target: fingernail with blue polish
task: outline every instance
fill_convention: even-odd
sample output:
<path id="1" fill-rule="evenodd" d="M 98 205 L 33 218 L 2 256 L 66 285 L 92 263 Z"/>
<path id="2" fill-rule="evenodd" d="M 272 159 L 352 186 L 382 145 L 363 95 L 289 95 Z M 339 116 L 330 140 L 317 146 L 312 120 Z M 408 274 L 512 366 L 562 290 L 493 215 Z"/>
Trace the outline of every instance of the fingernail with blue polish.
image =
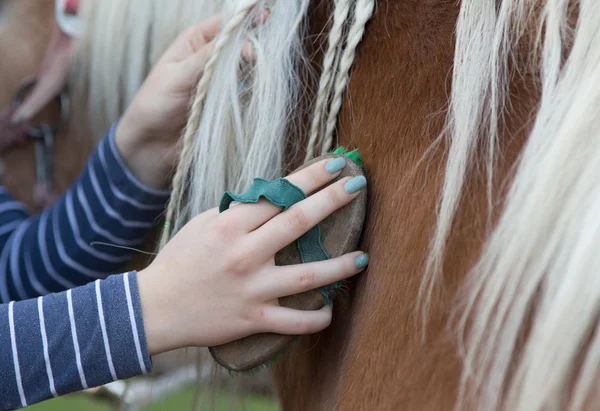
<path id="1" fill-rule="evenodd" d="M 346 163 L 344 158 L 340 157 L 338 157 L 334 159 L 329 161 L 325 166 L 326 171 L 331 174 L 333 174 L 341 170 L 345 167 Z"/>
<path id="2" fill-rule="evenodd" d="M 365 177 L 363 176 L 358 176 L 351 179 L 345 183 L 344 187 L 347 192 L 351 194 L 356 192 L 365 187 L 367 182 Z"/>
<path id="3" fill-rule="evenodd" d="M 355 261 L 355 264 L 356 268 L 360 270 L 366 268 L 369 262 L 369 259 L 368 254 L 364 254 L 359 256 L 358 256 Z"/>

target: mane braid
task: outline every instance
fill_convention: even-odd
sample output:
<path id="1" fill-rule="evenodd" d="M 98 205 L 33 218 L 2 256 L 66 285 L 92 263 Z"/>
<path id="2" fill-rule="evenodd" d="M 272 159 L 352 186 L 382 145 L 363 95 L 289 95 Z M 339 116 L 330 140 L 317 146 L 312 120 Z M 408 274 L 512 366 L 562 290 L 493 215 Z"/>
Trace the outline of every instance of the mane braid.
<path id="1" fill-rule="evenodd" d="M 192 160 L 193 150 L 192 151 L 194 137 L 199 126 L 203 110 L 204 100 L 209 90 L 212 76 L 222 50 L 226 45 L 232 36 L 233 32 L 243 24 L 248 16 L 259 1 L 260 0 L 243 0 L 234 14 L 223 29 L 216 42 L 213 54 L 207 64 L 199 82 L 191 108 L 190 113 L 183 138 L 183 144 L 177 169 L 173 178 L 173 185 L 171 197 L 168 206 L 166 214 L 166 222 L 162 233 L 159 247 L 162 248 L 168 241 L 171 237 L 173 231 L 171 226 L 176 214 L 180 211 L 182 202 L 189 176 L 185 175 L 183 170 L 189 169 L 183 165 L 189 165 Z"/>
<path id="2" fill-rule="evenodd" d="M 597 22 L 600 17 L 600 4 L 595 0 L 551 0 L 547 1 L 507 0 L 499 4 L 490 0 L 463 0 L 456 26 L 456 40 L 448 118 L 443 137 L 448 137 L 450 143 L 435 230 L 420 293 L 424 318 L 442 279 L 445 247 L 452 230 L 453 221 L 462 201 L 472 201 L 472 193 L 465 190 L 468 173 L 479 171 L 487 181 L 486 192 L 490 204 L 493 169 L 512 138 L 504 123 L 512 124 L 513 104 L 534 110 L 528 120 L 525 142 L 507 177 L 507 192 L 499 209 L 500 214 L 491 229 L 476 261 L 471 265 L 452 311 L 450 326 L 457 335 L 459 352 L 463 363 L 455 410 L 467 409 L 531 411 L 578 410 L 592 407 L 598 399 L 597 381 L 600 370 L 600 275 L 600 255 L 596 249 L 600 239 L 600 222 L 597 211 L 600 207 L 600 141 L 598 137 L 600 93 L 600 32 Z M 513 90 L 526 85 L 534 102 L 511 100 Z"/>
<path id="3" fill-rule="evenodd" d="M 348 30 L 347 43 L 340 60 L 338 74 L 336 78 L 334 92 L 326 124 L 326 129 L 321 148 L 321 154 L 325 153 L 330 150 L 333 142 L 333 136 L 342 102 L 344 92 L 348 83 L 350 75 L 350 70 L 354 62 L 356 53 L 356 49 L 363 37 L 366 25 L 372 15 L 374 8 L 374 0 L 357 0 L 354 16 L 354 21 Z"/>
<path id="4" fill-rule="evenodd" d="M 335 76 L 335 72 L 339 56 L 341 52 L 344 40 L 344 36 L 343 29 L 348 17 L 352 0 L 337 0 L 335 6 L 333 24 L 328 37 L 328 49 L 323 59 L 322 70 L 317 97 L 306 154 L 305 161 L 309 161 L 314 155 L 314 148 L 322 133 L 324 128 L 323 122 L 325 115 L 325 111 L 329 102 Z"/>

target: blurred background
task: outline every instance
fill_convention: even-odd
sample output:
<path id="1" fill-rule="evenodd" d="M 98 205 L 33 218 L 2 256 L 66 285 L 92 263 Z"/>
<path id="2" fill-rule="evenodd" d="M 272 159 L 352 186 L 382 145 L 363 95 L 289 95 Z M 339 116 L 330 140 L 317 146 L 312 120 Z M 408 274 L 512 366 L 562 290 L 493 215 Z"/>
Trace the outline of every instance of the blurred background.
<path id="1" fill-rule="evenodd" d="M 206 350 L 195 350 L 190 349 L 174 351 L 163 356 L 153 357 L 154 374 L 115 382 L 80 393 L 72 394 L 26 408 L 35 411 L 150 411 L 154 410 L 169 411 L 175 410 L 192 411 L 238 411 L 280 411 L 269 372 L 263 369 L 247 373 L 238 373 L 233 375 L 212 361 Z"/>
<path id="2" fill-rule="evenodd" d="M 279 411 L 280 409 L 275 399 L 265 395 L 247 394 L 242 397 L 232 394 L 217 393 L 214 397 L 214 408 L 211 393 L 201 392 L 196 393 L 193 388 L 188 388 L 163 398 L 152 404 L 138 408 L 129 408 L 112 404 L 109 400 L 104 400 L 85 394 L 73 394 L 32 406 L 26 409 L 33 411 L 106 411 L 120 410 L 127 411 L 131 410 L 148 411 L 182 410 L 186 411 L 199 410 L 208 410 L 223 411 L 227 410 L 262 411 Z"/>

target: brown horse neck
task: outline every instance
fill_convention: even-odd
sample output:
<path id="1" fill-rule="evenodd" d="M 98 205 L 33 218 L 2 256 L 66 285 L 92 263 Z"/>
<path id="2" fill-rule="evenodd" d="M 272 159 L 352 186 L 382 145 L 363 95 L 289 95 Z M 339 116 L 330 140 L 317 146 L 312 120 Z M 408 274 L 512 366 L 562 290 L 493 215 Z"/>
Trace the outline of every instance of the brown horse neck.
<path id="1" fill-rule="evenodd" d="M 339 121 L 339 143 L 349 148 L 359 148 L 364 161 L 370 188 L 367 219 L 361 249 L 370 252 L 370 267 L 334 302 L 334 319 L 330 328 L 316 335 L 305 338 L 275 366 L 273 372 L 284 410 L 450 410 L 454 406 L 462 369 L 453 333 L 449 326 L 449 314 L 460 283 L 477 257 L 486 235 L 487 209 L 485 176 L 474 173 L 469 177 L 462 205 L 448 243 L 443 282 L 429 311 L 425 337 L 419 317 L 418 297 L 436 217 L 436 206 L 444 176 L 446 144 L 437 140 L 444 127 L 454 55 L 454 34 L 459 8 L 456 1 L 390 1 L 379 1 L 358 53 Z M 515 104 L 511 123 L 506 126 L 505 135 L 512 135 L 500 144 L 507 161 L 495 171 L 499 182 L 503 181 L 524 140 L 523 126 L 532 104 L 525 87 L 515 88 L 519 104 Z M 313 33 L 318 33 L 329 15 L 323 4 L 313 16 Z"/>

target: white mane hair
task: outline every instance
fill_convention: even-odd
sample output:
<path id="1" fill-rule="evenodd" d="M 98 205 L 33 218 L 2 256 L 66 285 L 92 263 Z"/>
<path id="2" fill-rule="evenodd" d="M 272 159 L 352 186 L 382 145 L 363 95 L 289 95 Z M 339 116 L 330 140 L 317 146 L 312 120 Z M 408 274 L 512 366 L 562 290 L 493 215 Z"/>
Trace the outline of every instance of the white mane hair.
<path id="1" fill-rule="evenodd" d="M 258 0 L 225 0 L 223 4 L 223 28 L 216 40 L 214 55 L 208 63 L 197 88 L 183 139 L 183 146 L 178 167 L 173 179 L 173 191 L 166 218 L 167 222 L 161 245 L 193 217 L 210 208 L 215 207 L 226 190 L 241 192 L 247 189 L 255 176 L 270 179 L 282 176 L 286 144 L 309 131 L 300 123 L 302 111 L 312 108 L 301 106 L 301 96 L 307 92 L 307 87 L 301 83 L 301 70 L 309 70 L 303 45 L 307 37 L 306 19 L 309 0 L 272 1 Z M 373 11 L 374 0 L 337 0 L 316 103 L 316 112 L 306 153 L 310 157 L 318 146 L 318 155 L 331 149 L 337 116 L 357 47 L 363 35 L 365 26 Z M 264 24 L 252 24 L 257 15 L 252 12 L 268 6 L 271 14 Z M 242 50 L 247 42 L 253 46 L 255 61 L 248 63 L 242 58 Z"/>
<path id="2" fill-rule="evenodd" d="M 187 28 L 220 12 L 222 0 L 92 0 L 81 2 L 81 13 L 83 20 L 84 31 L 79 41 L 73 72 L 72 87 L 76 94 L 85 96 L 86 111 L 89 115 L 90 126 L 95 138 L 99 138 L 123 113 L 139 89 L 154 64 L 179 34 Z"/>
<path id="3" fill-rule="evenodd" d="M 270 15 L 264 24 L 256 24 L 258 14 L 254 11 L 268 4 L 264 1 L 250 0 L 225 0 L 223 12 L 224 27 L 216 40 L 214 56 L 207 64 L 190 113 L 179 166 L 173 182 L 174 189 L 172 202 L 177 202 L 178 216 L 173 220 L 175 232 L 192 217 L 217 205 L 224 191 L 240 192 L 247 189 L 255 176 L 270 179 L 281 176 L 287 133 L 297 134 L 290 127 L 290 119 L 297 111 L 301 88 L 298 71 L 303 54 L 304 18 L 309 0 L 276 2 L 270 10 Z M 242 50 L 248 42 L 253 46 L 255 63 L 244 61 Z M 179 183 L 184 183 L 185 198 L 179 195 Z"/>
<path id="4" fill-rule="evenodd" d="M 74 58 L 70 82 L 71 91 L 81 102 L 74 108 L 85 115 L 95 139 L 99 139 L 113 123 L 121 117 L 155 63 L 179 34 L 189 27 L 219 13 L 223 4 L 222 0 L 88 0 L 80 2 L 84 30 L 78 44 Z M 155 373 L 173 372 L 175 368 L 181 368 L 191 363 L 196 363 L 202 375 L 206 374 L 206 368 L 210 369 L 213 363 L 208 350 L 204 349 L 179 350 L 155 356 L 153 360 Z M 252 387 L 264 389 L 270 386 L 270 377 L 265 373 L 253 376 L 251 385 L 248 378 L 235 379 L 235 389 Z M 198 384 L 216 383 L 227 384 L 231 377 L 216 373 L 214 378 L 199 377 Z M 144 385 L 144 376 L 135 380 Z M 149 380 L 148 385 L 153 387 L 154 380 Z"/>
<path id="5" fill-rule="evenodd" d="M 478 409 L 540 410 L 579 409 L 594 396 L 600 361 L 600 337 L 596 332 L 600 302 L 600 218 L 600 137 L 600 2 L 596 0 L 502 0 L 462 0 L 456 30 L 456 50 L 446 133 L 450 143 L 438 219 L 421 293 L 426 306 L 431 300 L 433 287 L 441 275 L 445 246 L 462 195 L 467 173 L 474 164 L 478 147 L 485 147 L 489 207 L 493 206 L 492 182 L 500 124 L 510 102 L 509 85 L 516 51 L 526 30 L 537 39 L 530 50 L 539 81 L 541 99 L 500 216 L 466 282 L 459 331 L 464 338 L 464 369 L 457 409 L 473 404 Z M 165 240 L 198 213 L 217 205 L 224 190 L 243 191 L 255 176 L 270 178 L 281 176 L 286 135 L 310 130 L 307 159 L 331 148 L 337 114 L 356 48 L 372 11 L 374 0 L 337 0 L 311 127 L 304 131 L 295 121 L 302 89 L 298 74 L 305 56 L 301 46 L 306 34 L 303 22 L 309 0 L 196 0 L 105 0 L 83 2 L 88 30 L 81 43 L 78 79 L 87 86 L 93 130 L 101 132 L 119 117 L 141 84 L 153 63 L 181 30 L 223 9 L 224 29 L 218 38 L 219 46 L 198 89 L 186 129 L 184 149 L 176 175 L 170 213 L 172 227 L 166 230 Z M 264 25 L 252 26 L 250 8 L 271 5 L 271 15 Z M 247 40 L 255 47 L 256 61 L 250 64 L 241 60 L 241 49 Z M 575 27 L 568 9 L 576 4 L 579 10 Z"/>
<path id="6" fill-rule="evenodd" d="M 184 146 L 174 180 L 173 193 L 167 216 L 171 213 L 175 216 L 172 227 L 176 230 L 194 216 L 216 205 L 225 190 L 242 191 L 257 176 L 272 178 L 282 176 L 285 146 L 291 136 L 300 136 L 305 131 L 298 120 L 302 117 L 299 104 L 301 95 L 307 92 L 306 86 L 300 83 L 300 70 L 309 70 L 303 45 L 307 35 L 305 21 L 310 0 L 127 0 L 95 0 L 82 2 L 83 32 L 75 55 L 71 84 L 75 96 L 86 97 L 77 106 L 89 113 L 90 128 L 97 138 L 121 116 L 139 89 L 153 65 L 181 31 L 221 11 L 223 19 L 223 28 L 216 40 L 216 49 L 204 72 L 192 104 L 184 138 Z M 347 84 L 356 49 L 373 10 L 374 0 L 335 0 L 334 33 L 329 40 L 326 64 L 328 68 L 327 90 L 319 92 L 321 116 L 314 126 L 312 144 L 318 147 L 318 154 L 330 150 L 343 93 Z M 270 16 L 264 24 L 255 25 L 252 11 L 263 7 L 270 8 Z M 242 60 L 242 49 L 247 41 L 252 44 L 256 58 L 251 64 Z M 167 240 L 172 233 L 168 228 L 164 233 Z"/>
<path id="7" fill-rule="evenodd" d="M 464 338 L 464 369 L 457 409 L 466 409 L 468 404 L 479 410 L 577 410 L 599 399 L 600 336 L 597 331 L 600 305 L 600 56 L 600 3 L 596 0 L 552 0 L 542 1 L 520 0 L 462 0 L 457 26 L 455 57 L 447 136 L 451 141 L 437 227 L 432 243 L 427 276 L 423 282 L 422 295 L 426 304 L 430 299 L 433 285 L 440 275 L 445 243 L 460 201 L 466 174 L 475 160 L 476 147 L 487 147 L 486 167 L 491 188 L 500 121 L 511 103 L 508 91 L 510 76 L 521 75 L 512 68 L 520 38 L 527 33 L 533 40 L 529 52 L 535 65 L 531 71 L 540 78 L 538 92 L 541 97 L 526 143 L 515 168 L 515 174 L 498 221 L 492 230 L 479 259 L 468 276 L 461 298 L 459 332 Z M 487 195 L 491 207 L 493 195 L 490 187 Z"/>

